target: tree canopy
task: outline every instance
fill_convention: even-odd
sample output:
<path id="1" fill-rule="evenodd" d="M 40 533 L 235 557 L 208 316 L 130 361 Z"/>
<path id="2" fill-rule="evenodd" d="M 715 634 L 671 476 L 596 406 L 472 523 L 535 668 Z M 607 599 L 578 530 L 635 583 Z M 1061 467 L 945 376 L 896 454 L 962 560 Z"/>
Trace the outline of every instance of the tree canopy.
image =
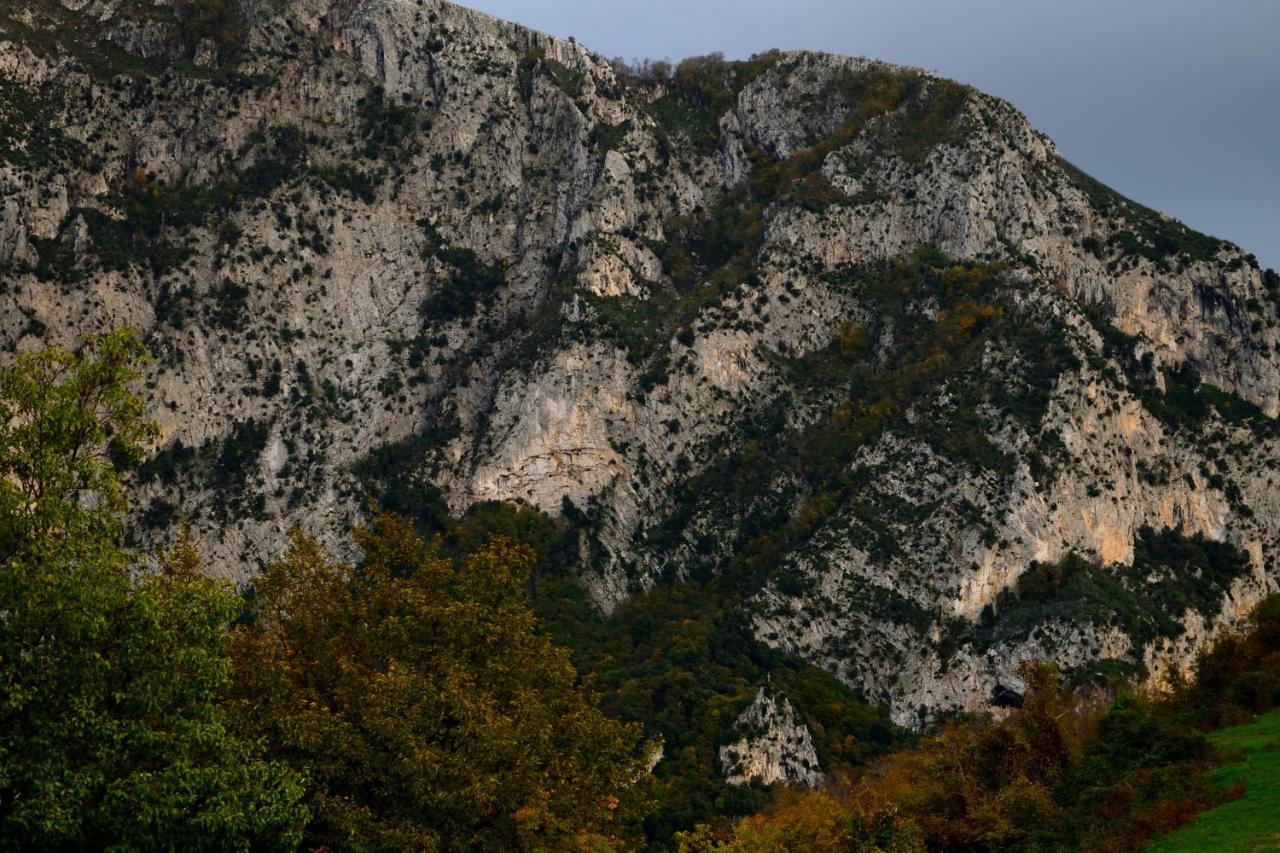
<path id="1" fill-rule="evenodd" d="M 159 569 L 135 582 L 131 576 L 139 561 L 120 544 L 126 502 L 119 466 L 137 460 L 157 431 L 131 387 L 146 356 L 136 333 L 123 331 L 89 339 L 79 354 L 55 347 L 21 356 L 0 371 L 0 846 L 7 848 L 287 848 L 297 843 L 305 816 L 299 780 L 286 766 L 261 759 L 253 742 L 230 731 L 221 702 L 230 679 L 229 626 L 238 601 L 230 585 L 204 577 L 190 542 L 185 541 L 161 559 Z"/>
<path id="2" fill-rule="evenodd" d="M 272 753 L 306 772 L 315 817 L 307 832 L 308 844 L 354 850 L 464 848 L 535 849 L 581 843 L 612 847 L 627 832 L 633 809 L 642 800 L 645 769 L 640 730 L 609 719 L 581 687 L 567 653 L 538 630 L 524 590 L 535 558 L 531 550 L 495 536 L 457 563 L 415 532 L 408 519 L 380 513 L 354 536 L 364 555 L 358 564 L 335 561 L 312 539 L 297 532 L 284 558 L 269 566 L 257 586 L 248 626 L 236 636 L 238 704 L 246 729 L 264 733 Z"/>

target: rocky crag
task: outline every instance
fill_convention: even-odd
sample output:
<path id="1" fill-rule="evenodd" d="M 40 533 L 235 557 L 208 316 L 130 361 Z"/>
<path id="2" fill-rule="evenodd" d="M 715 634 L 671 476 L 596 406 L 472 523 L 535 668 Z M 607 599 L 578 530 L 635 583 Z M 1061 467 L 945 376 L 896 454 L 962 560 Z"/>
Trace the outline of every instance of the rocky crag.
<path id="1" fill-rule="evenodd" d="M 1277 586 L 1280 279 L 1242 251 L 1119 196 L 1071 167 L 1012 105 L 916 69 L 806 52 L 684 62 L 672 76 L 618 68 L 582 47 L 437 0 L 59 0 L 30 0 L 0 10 L 0 344 L 13 352 L 128 323 L 145 330 L 155 357 L 146 391 L 165 439 L 135 481 L 137 541 L 161 541 L 180 518 L 201 533 L 212 571 L 247 580 L 294 523 L 333 537 L 361 513 L 370 489 L 400 502 L 443 500 L 455 513 L 484 500 L 523 500 L 578 526 L 580 575 L 603 611 L 655 584 L 720 577 L 735 590 L 760 640 L 823 666 L 910 725 L 1018 692 L 1017 661 L 1048 657 L 1082 680 L 1119 673 L 1156 681 Z"/>
<path id="2" fill-rule="evenodd" d="M 786 699 L 770 694 L 762 685 L 753 701 L 737 718 L 736 727 L 742 738 L 719 748 L 719 756 L 727 781 L 739 785 L 755 782 L 767 785 L 782 784 L 816 787 L 822 784 L 818 758 L 812 742 L 811 734 L 805 725 L 797 722 L 792 706 Z"/>

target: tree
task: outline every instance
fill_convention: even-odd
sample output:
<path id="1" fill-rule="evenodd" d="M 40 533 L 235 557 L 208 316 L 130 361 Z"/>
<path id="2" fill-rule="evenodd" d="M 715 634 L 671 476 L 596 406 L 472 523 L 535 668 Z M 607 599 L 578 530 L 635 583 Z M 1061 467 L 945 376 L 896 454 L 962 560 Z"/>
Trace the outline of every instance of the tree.
<path id="1" fill-rule="evenodd" d="M 1024 660 L 1017 669 L 1027 688 L 1022 708 L 1001 722 L 946 723 L 936 734 L 879 762 L 872 777 L 878 790 L 918 824 L 929 849 L 1008 849 L 1028 845 L 1030 836 L 1053 830 L 1060 818 L 1052 795 L 1078 750 L 1077 727 L 1083 724 L 1080 706 L 1071 693 L 1060 686 L 1056 667 Z"/>
<path id="2" fill-rule="evenodd" d="M 285 767 L 260 760 L 251 743 L 229 733 L 219 703 L 229 682 L 229 623 L 238 606 L 230 586 L 203 577 L 189 541 L 163 558 L 161 571 L 135 584 L 129 575 L 136 559 L 119 544 L 127 502 L 117 465 L 137 460 L 157 431 L 130 388 L 146 355 L 136 334 L 127 330 L 89 339 L 80 355 L 57 347 L 18 356 L 14 365 L 0 369 L 0 847 L 287 847 L 296 841 L 304 815 L 299 782 Z"/>
<path id="3" fill-rule="evenodd" d="M 844 853 L 851 850 L 860 853 L 914 853 L 925 849 L 920 831 L 911 820 L 900 814 L 898 808 L 863 782 L 850 784 L 846 782 L 831 790 L 803 791 L 783 790 L 765 811 L 742 819 L 724 831 L 701 824 L 696 831 L 677 835 L 681 853 L 786 853 L 790 851 L 809 853 Z"/>
<path id="4" fill-rule="evenodd" d="M 1273 594 L 1259 602 L 1250 616 L 1248 630 L 1237 633 L 1226 633 L 1198 656 L 1194 669 L 1195 677 L 1193 683 L 1180 685 L 1175 692 L 1175 703 L 1187 719 L 1203 729 L 1246 723 L 1255 715 L 1280 705 L 1280 595 Z"/>
<path id="5" fill-rule="evenodd" d="M 296 532 L 289 552 L 268 568 L 256 589 L 250 624 L 236 634 L 237 684 L 243 726 L 266 736 L 271 752 L 306 770 L 315 817 L 307 831 L 307 844 L 359 850 L 456 848 L 515 849 L 617 841 L 640 795 L 644 774 L 638 729 L 608 719 L 580 687 L 567 653 L 538 631 L 524 592 L 533 552 L 496 537 L 469 555 L 460 567 L 416 533 L 408 519 L 381 514 L 354 535 L 365 556 L 357 565 L 333 561 L 314 540 Z"/>

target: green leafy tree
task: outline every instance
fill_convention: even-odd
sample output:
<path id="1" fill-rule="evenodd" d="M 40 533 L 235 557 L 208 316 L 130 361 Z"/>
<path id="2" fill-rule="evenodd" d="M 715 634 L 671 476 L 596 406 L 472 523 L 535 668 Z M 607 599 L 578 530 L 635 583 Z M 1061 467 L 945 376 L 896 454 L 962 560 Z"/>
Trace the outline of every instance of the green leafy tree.
<path id="1" fill-rule="evenodd" d="M 0 371 L 0 847 L 246 848 L 295 845 L 305 816 L 299 780 L 286 768 L 259 759 L 252 744 L 229 733 L 219 703 L 230 680 L 229 625 L 238 605 L 230 586 L 203 577 L 189 541 L 163 557 L 161 570 L 135 583 L 130 576 L 136 559 L 120 545 L 126 501 L 118 465 L 137 460 L 157 432 L 130 388 L 146 355 L 136 333 L 126 330 L 91 338 L 79 355 L 57 347 L 22 355 Z"/>
<path id="2" fill-rule="evenodd" d="M 434 849 L 537 849 L 585 846 L 608 848 L 622 842 L 645 785 L 639 731 L 605 716 L 581 688 L 567 653 L 538 631 L 524 591 L 534 558 L 530 550 L 495 537 L 457 564 L 415 533 L 409 520 L 383 514 L 354 535 L 365 556 L 357 565 L 333 561 L 315 541 L 297 533 L 286 556 L 268 568 L 255 591 L 251 625 L 237 633 L 238 686 L 246 730 L 264 733 L 274 753 L 307 771 L 315 817 L 307 832 L 307 844 L 353 850 Z"/>

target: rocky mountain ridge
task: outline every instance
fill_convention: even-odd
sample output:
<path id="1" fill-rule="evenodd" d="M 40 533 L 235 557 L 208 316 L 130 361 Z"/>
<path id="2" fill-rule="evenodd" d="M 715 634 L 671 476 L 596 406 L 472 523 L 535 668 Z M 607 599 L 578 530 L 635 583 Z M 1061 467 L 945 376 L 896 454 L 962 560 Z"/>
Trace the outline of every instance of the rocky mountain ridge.
<path id="1" fill-rule="evenodd" d="M 456 514 L 481 501 L 523 500 L 579 528 L 578 570 L 602 610 L 656 584 L 716 578 L 733 592 L 762 642 L 822 665 L 910 726 L 955 708 L 980 709 L 1020 686 L 1013 667 L 1024 658 L 1051 658 L 1084 680 L 1117 671 L 1156 681 L 1276 586 L 1280 279 L 1243 252 L 1119 196 L 1076 170 L 1010 105 L 945 79 L 872 61 L 799 52 L 683 63 L 672 77 L 634 75 L 569 42 L 436 0 L 36 1 L 0 13 L 0 341 L 19 350 L 127 323 L 145 329 L 156 358 L 146 389 L 165 442 L 136 478 L 137 541 L 159 541 L 179 518 L 193 522 L 215 571 L 247 580 L 294 523 L 336 541 L 372 492 L 408 509 L 442 501 Z"/>

